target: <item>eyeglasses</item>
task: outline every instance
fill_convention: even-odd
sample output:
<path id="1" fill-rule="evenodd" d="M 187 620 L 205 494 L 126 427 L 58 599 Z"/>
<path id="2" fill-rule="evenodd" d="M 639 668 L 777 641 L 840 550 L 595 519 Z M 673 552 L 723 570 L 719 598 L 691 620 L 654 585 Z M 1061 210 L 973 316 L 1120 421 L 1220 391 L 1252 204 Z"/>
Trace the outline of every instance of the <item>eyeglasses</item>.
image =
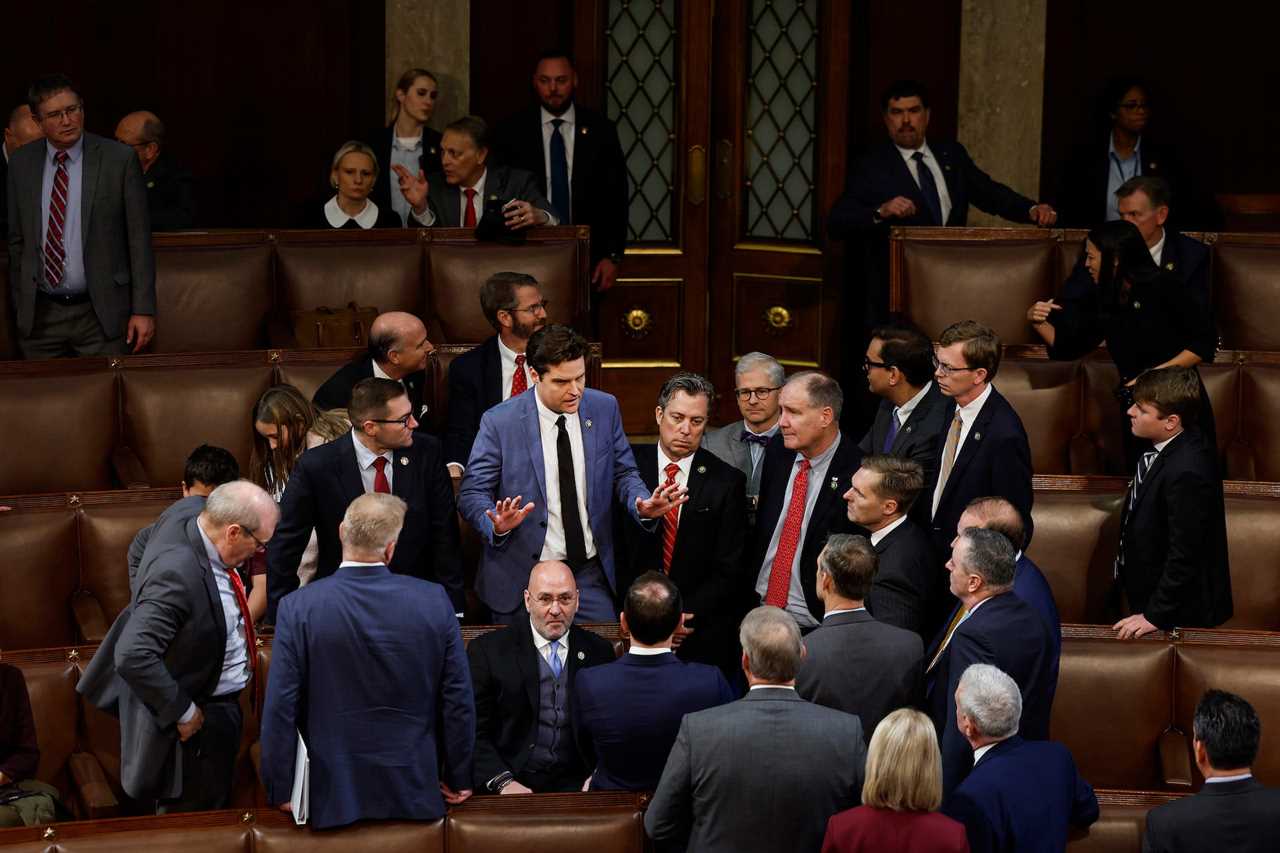
<path id="1" fill-rule="evenodd" d="M 256 544 L 256 551 L 260 553 L 267 551 L 267 543 L 260 540 L 250 528 L 241 525 L 241 530 L 252 538 Z"/>
<path id="2" fill-rule="evenodd" d="M 407 427 L 409 422 L 413 417 L 412 411 L 399 418 L 391 419 L 376 419 L 370 418 L 365 421 L 381 424 L 394 424 L 403 427 Z"/>
<path id="3" fill-rule="evenodd" d="M 562 593 L 557 596 L 553 596 L 547 593 L 539 594 L 534 600 L 537 604 L 543 607 L 549 607 L 554 603 L 559 603 L 563 608 L 572 605 L 578 594 L 574 593 Z"/>
<path id="4" fill-rule="evenodd" d="M 81 112 L 84 104 L 76 104 L 61 110 L 44 113 L 41 119 L 43 121 L 52 120 L 59 121 L 64 117 L 74 117 Z"/>
<path id="5" fill-rule="evenodd" d="M 868 372 L 872 368 L 878 368 L 887 370 L 897 366 L 891 363 L 873 361 L 869 358 L 864 358 L 863 365 L 862 365 L 864 372 Z"/>
<path id="6" fill-rule="evenodd" d="M 540 310 L 546 312 L 550 304 L 549 300 L 545 299 L 530 306 L 507 309 L 511 313 L 529 312 L 535 314 Z"/>
<path id="7" fill-rule="evenodd" d="M 739 401 L 745 402 L 753 398 L 761 400 L 766 399 L 768 395 L 779 390 L 781 386 L 774 387 L 748 388 L 735 389 L 734 393 Z"/>
<path id="8" fill-rule="evenodd" d="M 1146 101 L 1127 101 L 1119 104 L 1119 107 L 1127 111 L 1134 111 L 1141 110 L 1146 111 L 1150 109 L 1150 102 Z"/>
<path id="9" fill-rule="evenodd" d="M 949 376 L 957 373 L 971 371 L 975 368 L 967 367 L 954 367 L 945 363 L 940 361 L 936 355 L 931 359 L 935 370 L 945 376 Z"/>

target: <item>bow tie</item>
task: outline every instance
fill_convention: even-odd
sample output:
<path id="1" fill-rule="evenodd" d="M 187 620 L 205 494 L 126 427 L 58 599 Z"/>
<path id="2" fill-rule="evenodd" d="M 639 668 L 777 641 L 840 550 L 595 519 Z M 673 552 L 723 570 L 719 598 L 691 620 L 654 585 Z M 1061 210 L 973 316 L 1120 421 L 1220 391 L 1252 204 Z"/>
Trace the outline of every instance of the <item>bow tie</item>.
<path id="1" fill-rule="evenodd" d="M 741 434 L 741 441 L 751 444 L 756 444 L 762 447 L 766 447 L 770 439 L 769 436 L 756 434 L 744 429 Z"/>

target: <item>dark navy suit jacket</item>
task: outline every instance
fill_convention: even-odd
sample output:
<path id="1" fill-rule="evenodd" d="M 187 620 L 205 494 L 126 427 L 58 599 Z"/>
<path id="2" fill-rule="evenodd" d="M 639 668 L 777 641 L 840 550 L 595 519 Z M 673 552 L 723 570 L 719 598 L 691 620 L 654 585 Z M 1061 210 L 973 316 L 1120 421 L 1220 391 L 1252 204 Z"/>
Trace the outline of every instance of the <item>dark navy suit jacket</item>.
<path id="1" fill-rule="evenodd" d="M 1052 591 L 1041 570 L 1023 553 L 1016 562 L 1013 591 L 1016 596 L 1032 606 L 1041 616 L 1050 633 L 1053 649 L 1050 702 L 1056 691 L 1061 649 L 1061 622 Z"/>
<path id="2" fill-rule="evenodd" d="M 502 401 L 502 367 L 497 335 L 493 335 L 476 347 L 454 359 L 448 369 L 448 408 L 444 442 L 445 462 L 466 466 L 474 440 L 479 431 L 481 418 L 486 411 Z"/>
<path id="3" fill-rule="evenodd" d="M 269 804 L 288 803 L 292 791 L 298 731 L 307 743 L 310 766 L 310 824 L 319 830 L 365 819 L 435 820 L 446 812 L 438 781 L 456 790 L 471 788 L 476 713 L 469 667 L 452 603 L 439 584 L 394 574 L 380 566 L 348 566 L 284 599 L 279 608 L 262 725 L 262 774 Z"/>
<path id="4" fill-rule="evenodd" d="M 965 824 L 971 853 L 1061 853 L 1065 848 L 1070 826 L 1087 827 L 1099 818 L 1099 806 L 1092 787 L 1079 774 L 1068 749 L 1062 743 L 1027 741 L 1016 735 L 993 746 L 979 761 L 969 776 L 945 803 L 942 812 Z"/>
<path id="5" fill-rule="evenodd" d="M 626 653 L 615 662 L 581 671 L 575 683 L 574 720 L 579 749 L 594 769 L 591 790 L 612 789 L 651 791 L 656 788 L 685 714 L 729 703 L 736 698 L 719 668 L 706 664 L 681 662 L 673 653 L 645 656 Z"/>

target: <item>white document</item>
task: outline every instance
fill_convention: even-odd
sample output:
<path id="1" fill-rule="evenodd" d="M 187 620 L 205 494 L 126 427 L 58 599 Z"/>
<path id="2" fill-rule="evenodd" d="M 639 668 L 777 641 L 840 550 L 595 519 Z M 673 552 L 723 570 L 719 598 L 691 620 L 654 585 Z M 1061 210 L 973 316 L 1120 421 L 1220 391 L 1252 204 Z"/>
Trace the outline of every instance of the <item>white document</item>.
<path id="1" fill-rule="evenodd" d="M 294 779 L 290 803 L 292 814 L 296 824 L 303 825 L 308 822 L 309 814 L 309 759 L 308 750 L 302 735 L 298 732 Z"/>

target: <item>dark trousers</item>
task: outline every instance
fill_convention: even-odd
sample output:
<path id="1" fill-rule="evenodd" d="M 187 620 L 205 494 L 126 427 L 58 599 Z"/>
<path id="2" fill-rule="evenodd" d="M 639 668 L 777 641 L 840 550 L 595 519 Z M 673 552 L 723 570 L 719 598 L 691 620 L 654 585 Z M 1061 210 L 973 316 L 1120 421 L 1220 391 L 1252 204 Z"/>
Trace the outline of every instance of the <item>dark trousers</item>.
<path id="1" fill-rule="evenodd" d="M 127 352 L 123 329 L 113 330 L 114 338 L 105 332 L 89 300 L 70 305 L 65 305 L 37 294 L 31 335 L 18 341 L 25 359 L 34 360 L 72 356 L 121 355 Z"/>
<path id="2" fill-rule="evenodd" d="M 157 814 L 223 809 L 228 808 L 241 736 L 242 714 L 237 694 L 230 694 L 224 697 L 215 697 L 200 707 L 205 720 L 199 731 L 182 744 L 181 752 L 183 785 L 181 795 L 178 799 L 157 801 Z"/>

